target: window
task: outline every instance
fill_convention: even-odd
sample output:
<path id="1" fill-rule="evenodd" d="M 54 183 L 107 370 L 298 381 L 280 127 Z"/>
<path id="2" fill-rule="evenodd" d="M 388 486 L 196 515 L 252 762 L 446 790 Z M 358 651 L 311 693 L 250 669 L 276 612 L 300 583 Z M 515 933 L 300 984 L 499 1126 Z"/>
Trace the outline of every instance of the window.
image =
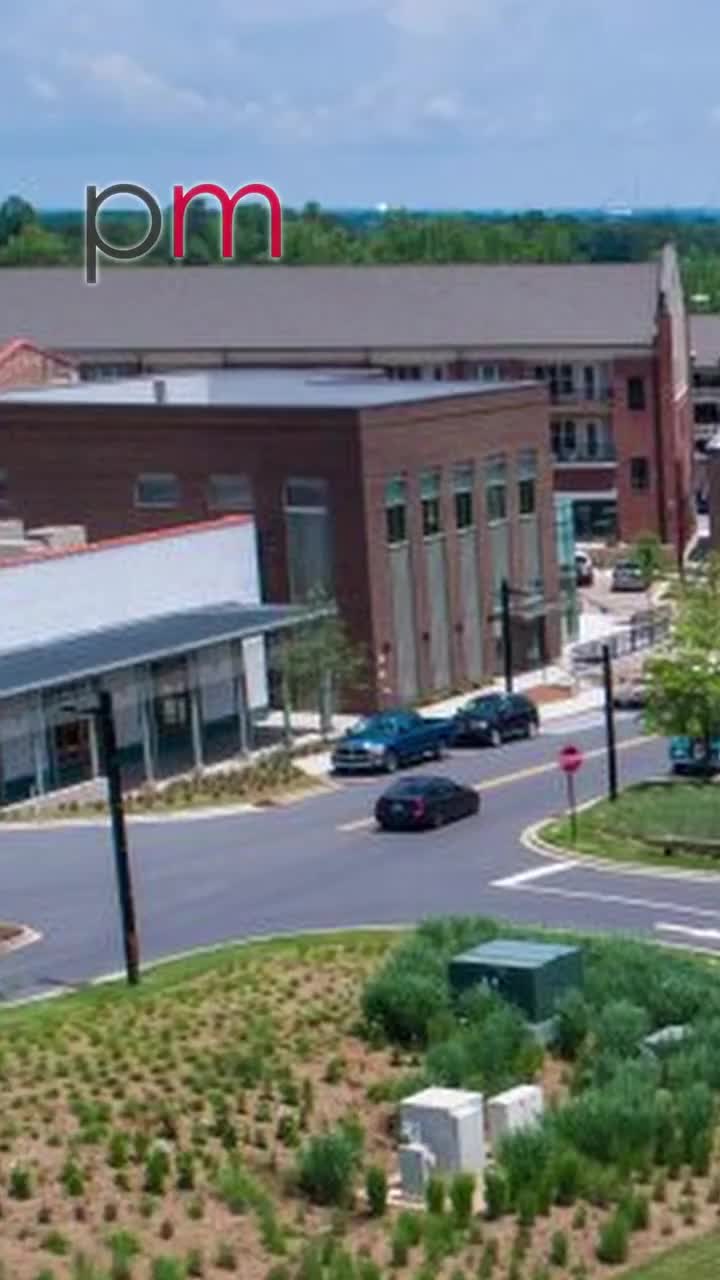
<path id="1" fill-rule="evenodd" d="M 577 541 L 603 541 L 615 536 L 617 531 L 617 502 L 610 500 L 576 500 L 573 504 L 575 535 Z"/>
<path id="2" fill-rule="evenodd" d="M 407 540 L 407 488 L 406 481 L 401 478 L 393 478 L 387 482 L 385 492 L 386 538 L 388 545 L 397 545 L 403 543 Z"/>
<path id="3" fill-rule="evenodd" d="M 595 366 L 584 366 L 583 373 L 584 395 L 586 400 L 594 400 L 596 392 L 596 371 Z"/>
<path id="4" fill-rule="evenodd" d="M 486 467 L 486 500 L 487 518 L 490 523 L 506 520 L 507 516 L 507 465 L 504 458 L 498 458 L 488 463 Z"/>
<path id="5" fill-rule="evenodd" d="M 589 459 L 597 458 L 599 450 L 599 439 L 598 424 L 594 422 L 588 422 L 586 425 L 586 454 Z"/>
<path id="6" fill-rule="evenodd" d="M 327 505 L 327 483 L 323 478 L 290 478 L 285 485 L 285 515 L 288 553 L 288 567 L 291 601 L 302 602 L 318 592 L 330 596 L 333 592 L 333 579 L 329 513 Z"/>
<path id="7" fill-rule="evenodd" d="M 4 469 L 0 469 L 0 503 L 7 503 L 9 495 L 8 490 L 8 472 Z"/>
<path id="8" fill-rule="evenodd" d="M 500 371 L 498 365 L 483 365 L 481 369 L 481 377 L 483 382 L 495 382 L 500 380 Z"/>
<path id="9" fill-rule="evenodd" d="M 456 529 L 460 530 L 472 527 L 474 523 L 474 506 L 473 499 L 474 477 L 474 469 L 472 464 L 460 464 L 455 467 L 453 473 L 453 491 Z"/>
<path id="10" fill-rule="evenodd" d="M 208 487 L 208 504 L 211 510 L 224 511 L 252 511 L 253 505 L 252 486 L 248 476 L 240 474 L 218 474 L 210 476 Z"/>
<path id="11" fill-rule="evenodd" d="M 635 411 L 644 410 L 646 406 L 645 387 L 645 380 L 640 377 L 630 377 L 627 381 L 627 396 L 628 408 Z"/>
<path id="12" fill-rule="evenodd" d="M 636 492 L 645 491 L 649 489 L 650 485 L 650 473 L 649 462 L 646 457 L 633 457 L 631 460 L 631 489 Z"/>
<path id="13" fill-rule="evenodd" d="M 180 486 L 177 476 L 171 473 L 144 473 L 138 476 L 135 487 L 135 505 L 139 507 L 168 508 L 176 507 L 180 500 Z"/>
<path id="14" fill-rule="evenodd" d="M 440 471 L 422 473 L 420 480 L 422 523 L 422 531 L 424 537 L 434 536 L 442 532 L 442 523 L 440 499 Z"/>
<path id="15" fill-rule="evenodd" d="M 521 516 L 527 516 L 534 515 L 536 511 L 536 493 L 537 455 L 535 450 L 524 450 L 518 456 L 518 490 L 519 512 Z"/>

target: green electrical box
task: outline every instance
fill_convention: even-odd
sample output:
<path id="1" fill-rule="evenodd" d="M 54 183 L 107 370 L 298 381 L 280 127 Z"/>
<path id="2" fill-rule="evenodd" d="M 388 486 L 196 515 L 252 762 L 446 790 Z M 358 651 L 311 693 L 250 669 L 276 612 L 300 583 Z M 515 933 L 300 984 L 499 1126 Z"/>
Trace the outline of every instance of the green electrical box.
<path id="1" fill-rule="evenodd" d="M 454 993 L 459 994 L 483 982 L 505 999 L 519 1007 L 532 1023 L 542 1023 L 553 1017 L 557 1000 L 570 988 L 583 989 L 583 974 L 582 951 L 577 947 L 499 939 L 454 957 L 449 963 L 449 981 Z"/>

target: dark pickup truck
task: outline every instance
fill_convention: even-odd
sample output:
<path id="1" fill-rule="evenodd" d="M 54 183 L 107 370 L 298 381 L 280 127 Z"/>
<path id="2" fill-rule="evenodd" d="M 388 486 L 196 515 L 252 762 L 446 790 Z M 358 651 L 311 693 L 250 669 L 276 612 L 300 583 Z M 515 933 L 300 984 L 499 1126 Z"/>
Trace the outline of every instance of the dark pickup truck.
<path id="1" fill-rule="evenodd" d="M 374 771 L 394 772 L 403 765 L 420 761 L 428 758 L 439 759 L 452 736 L 452 720 L 442 718 L 426 718 L 413 711 L 394 711 L 376 714 L 360 721 L 339 740 L 332 754 L 332 766 L 335 773 Z"/>

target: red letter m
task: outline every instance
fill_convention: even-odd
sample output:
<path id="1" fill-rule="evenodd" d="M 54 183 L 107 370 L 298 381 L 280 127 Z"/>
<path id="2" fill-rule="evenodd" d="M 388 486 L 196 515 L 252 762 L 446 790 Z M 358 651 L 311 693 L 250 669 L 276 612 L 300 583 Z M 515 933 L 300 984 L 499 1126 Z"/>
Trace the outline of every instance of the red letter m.
<path id="1" fill-rule="evenodd" d="M 269 247 L 271 258 L 276 259 L 282 258 L 282 212 L 280 200 L 274 189 L 262 183 L 253 183 L 242 186 L 231 198 L 221 186 L 211 183 L 196 185 L 185 193 L 183 186 L 176 185 L 173 189 L 173 254 L 177 259 L 185 256 L 185 215 L 188 206 L 194 198 L 200 195 L 208 195 L 216 197 L 220 203 L 222 223 L 222 258 L 233 258 L 234 232 L 234 211 L 238 202 L 246 196 L 255 195 L 264 197 L 268 201 L 270 212 Z"/>

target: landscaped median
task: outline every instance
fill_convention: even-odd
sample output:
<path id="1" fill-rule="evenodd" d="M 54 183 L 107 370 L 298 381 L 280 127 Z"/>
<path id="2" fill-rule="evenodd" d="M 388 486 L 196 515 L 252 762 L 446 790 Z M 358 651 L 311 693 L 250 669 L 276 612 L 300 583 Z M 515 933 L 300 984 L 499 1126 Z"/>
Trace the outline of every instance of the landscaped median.
<path id="1" fill-rule="evenodd" d="M 720 993 L 714 961 L 645 944 L 595 937 L 574 939 L 479 919 L 428 921 L 412 932 L 370 931 L 260 942 L 189 957 L 150 969 L 137 989 L 111 983 L 69 997 L 0 1012 L 0 1068 L 5 1106 L 0 1122 L 1 1280 L 218 1280 L 229 1273 L 250 1280 L 593 1280 L 695 1240 L 675 1269 L 639 1272 L 634 1280 L 715 1276 L 692 1261 L 709 1259 L 720 1200 L 716 1099 L 720 1090 Z M 491 1095 L 523 1080 L 543 1087 L 545 1115 L 494 1143 L 479 1207 L 468 1172 L 430 1177 L 424 1201 L 397 1203 L 390 1192 L 398 1164 L 398 1100 L 431 1083 Z M 447 973 L 451 957 L 497 937 L 576 943 L 583 949 L 583 988 L 561 996 L 552 1047 L 545 1049 L 517 1009 L 487 987 L 454 994 Z M 682 1022 L 687 1032 L 664 1050 L 647 1048 L 647 1033 Z"/>
<path id="2" fill-rule="evenodd" d="M 570 815 L 549 820 L 534 830 L 533 837 L 558 852 L 585 855 L 616 862 L 720 872 L 720 785 L 682 780 L 678 781 L 651 781 L 626 788 L 613 803 L 606 798 L 581 808 L 577 815 L 577 831 L 573 834 Z"/>
<path id="3" fill-rule="evenodd" d="M 255 763 L 196 773 L 165 783 L 144 786 L 125 794 L 125 809 L 129 815 L 171 815 L 189 811 L 262 807 L 281 803 L 324 788 L 327 784 L 298 768 L 288 752 L 276 752 Z M 108 805 L 103 801 L 60 800 L 56 803 L 29 804 L 0 811 L 0 822 L 51 821 L 74 819 L 93 819 L 108 813 Z"/>

